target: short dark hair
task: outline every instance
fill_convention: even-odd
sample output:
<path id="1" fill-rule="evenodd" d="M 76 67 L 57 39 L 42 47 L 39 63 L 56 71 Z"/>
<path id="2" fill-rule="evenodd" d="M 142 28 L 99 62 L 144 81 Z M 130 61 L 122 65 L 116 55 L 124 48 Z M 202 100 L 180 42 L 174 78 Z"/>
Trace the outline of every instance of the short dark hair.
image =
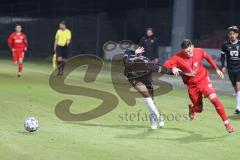
<path id="1" fill-rule="evenodd" d="M 147 32 L 148 31 L 152 31 L 154 34 L 154 32 L 153 28 L 149 27 L 148 28 L 147 27 L 145 31 Z"/>
<path id="2" fill-rule="evenodd" d="M 185 49 L 193 45 L 194 44 L 190 41 L 192 40 L 186 39 L 185 38 L 181 44 L 181 48 L 184 49 Z"/>
<path id="3" fill-rule="evenodd" d="M 22 27 L 22 25 L 18 23 L 14 25 L 16 26 L 15 27 L 19 26 Z"/>
<path id="4" fill-rule="evenodd" d="M 66 26 L 66 21 L 62 21 L 58 24 L 62 24 Z"/>
<path id="5" fill-rule="evenodd" d="M 232 31 L 236 33 L 238 33 L 239 32 L 238 27 L 233 25 L 234 26 L 230 26 L 227 31 L 228 31 L 228 33 Z"/>

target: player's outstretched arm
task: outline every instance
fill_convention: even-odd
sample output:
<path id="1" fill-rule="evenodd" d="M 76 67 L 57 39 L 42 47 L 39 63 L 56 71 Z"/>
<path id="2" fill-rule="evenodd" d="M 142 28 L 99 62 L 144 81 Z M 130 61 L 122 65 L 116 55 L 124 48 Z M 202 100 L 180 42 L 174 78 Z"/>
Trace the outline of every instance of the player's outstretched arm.
<path id="1" fill-rule="evenodd" d="M 226 56 L 224 52 L 222 52 L 221 55 L 221 61 L 222 71 L 225 72 L 226 71 L 225 64 L 225 60 Z"/>
<path id="2" fill-rule="evenodd" d="M 214 61 L 211 57 L 211 56 L 208 55 L 208 54 L 204 52 L 203 57 L 203 58 L 207 60 L 210 65 L 216 70 L 216 72 L 221 79 L 224 79 L 224 75 L 218 68 L 215 62 Z"/>
<path id="3" fill-rule="evenodd" d="M 195 76 L 195 74 L 191 73 L 187 73 L 183 72 L 179 69 L 175 67 L 174 70 L 177 72 L 173 72 L 172 70 L 165 68 L 167 67 L 161 66 L 160 66 L 150 63 L 152 67 L 151 66 L 152 70 L 150 71 L 155 72 L 157 72 L 170 75 L 181 76 Z"/>

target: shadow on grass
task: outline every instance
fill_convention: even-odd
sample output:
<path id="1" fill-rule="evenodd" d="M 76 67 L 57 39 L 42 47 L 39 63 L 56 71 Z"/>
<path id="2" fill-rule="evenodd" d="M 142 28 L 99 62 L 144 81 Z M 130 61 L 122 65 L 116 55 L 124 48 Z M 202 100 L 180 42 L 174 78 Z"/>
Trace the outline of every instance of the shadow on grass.
<path id="1" fill-rule="evenodd" d="M 240 119 L 240 115 L 235 114 L 235 115 L 228 116 L 228 118 L 232 120 L 239 121 Z"/>
<path id="2" fill-rule="evenodd" d="M 202 134 L 196 133 L 195 132 L 184 129 L 176 128 L 166 128 L 154 130 L 150 129 L 149 126 L 139 125 L 107 125 L 99 124 L 83 123 L 71 122 L 67 122 L 65 123 L 77 124 L 83 126 L 102 127 L 116 128 L 125 129 L 143 129 L 145 130 L 141 133 L 135 134 L 123 134 L 115 136 L 115 138 L 124 139 L 149 139 L 162 140 L 173 141 L 181 143 L 186 143 L 203 142 L 216 141 L 221 140 L 229 136 L 229 134 L 225 134 L 224 129 L 223 131 L 223 135 L 219 136 L 203 136 Z M 169 132 L 173 131 L 175 137 L 170 138 L 172 134 Z M 185 135 L 178 135 L 177 132 L 179 132 Z"/>
<path id="3" fill-rule="evenodd" d="M 194 132 L 188 130 L 176 128 L 165 128 L 160 131 L 161 132 L 156 132 L 151 130 L 138 134 L 130 134 L 120 135 L 116 137 L 119 138 L 124 138 L 137 139 L 141 139 L 145 138 L 150 139 L 162 140 L 173 141 L 181 143 L 187 143 L 202 142 L 206 142 L 218 140 L 228 137 L 229 136 L 225 134 L 221 136 L 208 137 L 201 135 L 203 134 L 195 133 Z M 172 135 L 168 132 L 170 131 L 174 131 L 174 136 L 179 136 L 177 137 L 167 138 L 171 136 Z M 181 138 L 181 135 L 177 135 L 177 132 L 180 132 L 187 135 L 188 136 L 184 136 L 184 134 Z M 158 134 L 158 136 L 156 137 L 150 137 L 155 134 L 155 135 Z"/>
<path id="4" fill-rule="evenodd" d="M 17 131 L 18 134 L 27 135 L 36 135 L 37 132 L 33 132 L 23 131 Z"/>
<path id="5" fill-rule="evenodd" d="M 144 129 L 149 129 L 149 126 L 139 125 L 111 125 L 97 124 L 87 123 L 71 122 L 64 122 L 67 123 L 75 124 L 79 125 L 84 126 L 101 127 L 115 128 L 128 129 L 137 129 L 135 128 Z"/>

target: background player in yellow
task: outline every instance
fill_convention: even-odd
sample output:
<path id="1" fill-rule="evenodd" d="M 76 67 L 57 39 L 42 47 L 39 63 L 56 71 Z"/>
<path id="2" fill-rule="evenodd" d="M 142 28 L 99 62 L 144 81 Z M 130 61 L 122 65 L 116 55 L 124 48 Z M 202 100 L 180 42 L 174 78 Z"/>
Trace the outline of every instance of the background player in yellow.
<path id="1" fill-rule="evenodd" d="M 56 57 L 58 70 L 58 75 L 63 75 L 64 65 L 64 63 L 68 56 L 69 46 L 71 42 L 71 32 L 67 27 L 65 21 L 63 21 L 59 23 L 59 27 L 58 31 L 57 31 L 55 36 L 54 51 L 56 53 Z"/>

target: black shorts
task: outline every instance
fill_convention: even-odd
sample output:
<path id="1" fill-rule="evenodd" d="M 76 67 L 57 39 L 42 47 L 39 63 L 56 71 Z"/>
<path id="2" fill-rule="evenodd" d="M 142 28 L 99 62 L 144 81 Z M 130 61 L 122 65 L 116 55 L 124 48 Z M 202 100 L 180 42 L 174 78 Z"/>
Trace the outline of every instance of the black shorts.
<path id="1" fill-rule="evenodd" d="M 69 56 L 68 55 L 69 46 L 57 46 L 56 51 L 56 53 L 57 57 L 61 57 L 65 59 Z"/>
<path id="2" fill-rule="evenodd" d="M 138 78 L 130 79 L 128 79 L 128 80 L 133 87 L 137 85 L 139 83 L 141 83 L 145 85 L 148 90 L 153 90 L 153 86 L 151 73 L 150 75 L 143 76 Z"/>
<path id="3" fill-rule="evenodd" d="M 232 86 L 236 86 L 236 82 L 240 82 L 240 71 L 238 72 L 228 72 L 229 76 L 230 81 L 231 79 Z"/>

